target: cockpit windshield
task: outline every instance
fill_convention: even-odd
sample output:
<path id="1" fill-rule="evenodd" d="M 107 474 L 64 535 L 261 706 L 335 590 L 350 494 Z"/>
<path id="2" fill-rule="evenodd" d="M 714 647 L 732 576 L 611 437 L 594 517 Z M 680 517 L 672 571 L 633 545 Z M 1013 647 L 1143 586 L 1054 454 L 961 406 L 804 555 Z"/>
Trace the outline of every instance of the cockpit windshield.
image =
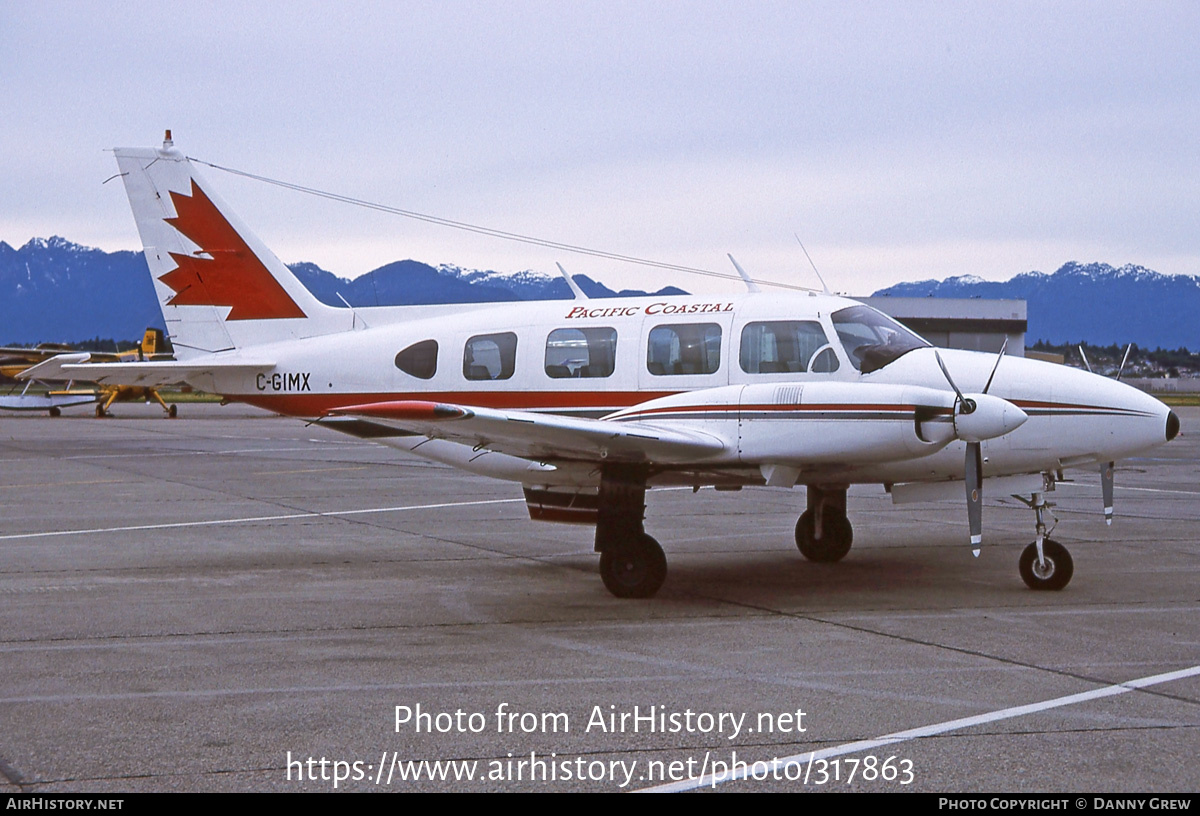
<path id="1" fill-rule="evenodd" d="M 879 311 L 864 305 L 857 305 L 832 313 L 832 322 L 852 364 L 864 374 L 879 370 L 913 349 L 931 346 L 930 344 Z"/>

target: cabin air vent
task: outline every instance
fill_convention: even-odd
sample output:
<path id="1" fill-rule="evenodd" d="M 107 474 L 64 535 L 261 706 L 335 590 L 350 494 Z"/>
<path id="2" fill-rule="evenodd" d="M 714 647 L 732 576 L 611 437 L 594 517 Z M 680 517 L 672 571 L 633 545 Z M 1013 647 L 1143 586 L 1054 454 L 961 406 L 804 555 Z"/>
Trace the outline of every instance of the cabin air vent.
<path id="1" fill-rule="evenodd" d="M 774 397 L 774 403 L 778 405 L 791 405 L 800 403 L 803 389 L 802 385 L 788 385 L 776 387 Z"/>

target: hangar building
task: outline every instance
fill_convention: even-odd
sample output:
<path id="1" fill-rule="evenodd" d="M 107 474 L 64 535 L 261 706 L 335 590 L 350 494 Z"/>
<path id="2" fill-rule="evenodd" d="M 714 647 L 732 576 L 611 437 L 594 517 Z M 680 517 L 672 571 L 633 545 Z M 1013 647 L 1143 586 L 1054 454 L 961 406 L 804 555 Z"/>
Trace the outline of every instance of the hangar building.
<path id="1" fill-rule="evenodd" d="M 876 297 L 854 298 L 893 317 L 936 346 L 950 348 L 997 352 L 1007 337 L 1008 342 L 1007 355 L 1025 356 L 1025 336 L 1027 329 L 1026 301 L 1022 300 L 959 299 L 926 297 L 916 298 L 882 296 Z"/>

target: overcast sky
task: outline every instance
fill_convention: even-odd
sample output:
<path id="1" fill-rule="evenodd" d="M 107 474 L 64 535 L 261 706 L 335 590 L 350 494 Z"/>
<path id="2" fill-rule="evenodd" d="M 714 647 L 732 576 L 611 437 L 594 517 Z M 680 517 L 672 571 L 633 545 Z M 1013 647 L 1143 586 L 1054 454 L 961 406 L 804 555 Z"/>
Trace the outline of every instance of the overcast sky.
<path id="1" fill-rule="evenodd" d="M 1192 2 L 1080 3 L 552 2 L 287 3 L 81 2 L 0 1 L 0 238 L 15 246 L 53 234 L 109 250 L 141 248 L 128 208 L 107 148 L 158 144 L 166 127 L 187 155 L 288 181 L 493 228 L 726 273 L 730 252 L 756 277 L 816 285 L 794 235 L 798 233 L 833 289 L 861 294 L 903 280 L 970 274 L 998 280 L 1032 269 L 1052 271 L 1068 260 L 1141 264 L 1165 273 L 1200 273 L 1200 4 Z M 308 260 L 349 278 L 403 257 L 480 268 L 554 270 L 554 261 L 612 284 L 714 291 L 737 285 L 487 238 L 331 203 L 209 170 L 209 181 L 285 262 Z"/>

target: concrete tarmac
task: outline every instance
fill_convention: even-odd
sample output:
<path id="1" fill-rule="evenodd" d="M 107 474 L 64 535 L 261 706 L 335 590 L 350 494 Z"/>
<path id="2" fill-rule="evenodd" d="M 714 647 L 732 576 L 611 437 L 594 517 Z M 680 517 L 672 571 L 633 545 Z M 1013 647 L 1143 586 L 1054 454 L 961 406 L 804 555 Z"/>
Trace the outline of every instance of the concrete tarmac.
<path id="1" fill-rule="evenodd" d="M 0 426 L 0 792 L 329 791 L 336 790 L 611 791 L 649 788 L 704 773 L 739 771 L 760 777 L 705 784 L 720 791 L 1195 792 L 1200 769 L 1200 408 L 1179 408 L 1185 435 L 1142 459 L 1118 463 L 1115 524 L 1104 526 L 1098 473 L 1077 471 L 1053 495 L 1060 524 L 1053 534 L 1074 556 L 1075 578 L 1062 593 L 1030 592 L 1017 575 L 1017 557 L 1033 537 L 1033 513 L 1010 498 L 986 500 L 984 552 L 971 558 L 962 504 L 893 505 L 879 486 L 854 487 L 849 500 L 855 547 L 839 565 L 809 564 L 791 539 L 804 491 L 654 491 L 646 524 L 667 551 L 670 576 L 656 599 L 613 599 L 599 581 L 590 528 L 530 522 L 517 485 L 487 481 L 326 430 L 236 406 L 184 405 L 173 422 L 154 407 L 120 405 L 114 419 L 2 417 Z"/>

